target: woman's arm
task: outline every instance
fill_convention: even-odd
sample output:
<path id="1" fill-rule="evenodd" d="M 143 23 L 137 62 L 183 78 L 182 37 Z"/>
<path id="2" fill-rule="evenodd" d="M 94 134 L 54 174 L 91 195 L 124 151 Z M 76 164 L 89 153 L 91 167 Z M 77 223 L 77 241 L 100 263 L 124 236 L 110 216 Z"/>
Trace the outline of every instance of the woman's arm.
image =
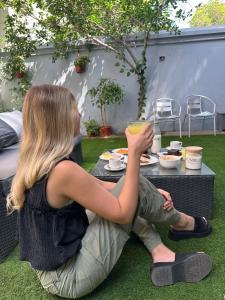
<path id="1" fill-rule="evenodd" d="M 114 188 L 116 184 L 115 182 L 103 181 L 95 177 L 94 177 L 97 183 L 102 186 L 107 190 L 110 191 Z"/>
<path id="2" fill-rule="evenodd" d="M 71 161 L 63 161 L 56 166 L 50 175 L 47 186 L 47 197 L 50 204 L 55 207 L 61 207 L 66 199 L 73 199 L 86 208 L 105 218 L 118 223 L 130 223 L 132 220 L 136 209 L 138 198 L 139 166 L 140 155 L 149 147 L 151 146 L 153 136 L 153 132 L 149 125 L 146 125 L 139 135 L 131 135 L 126 128 L 126 133 L 128 144 L 128 163 L 123 187 L 119 196 L 117 197 L 105 189 L 104 185 L 102 185 L 91 175 L 84 170 L 79 166 Z"/>

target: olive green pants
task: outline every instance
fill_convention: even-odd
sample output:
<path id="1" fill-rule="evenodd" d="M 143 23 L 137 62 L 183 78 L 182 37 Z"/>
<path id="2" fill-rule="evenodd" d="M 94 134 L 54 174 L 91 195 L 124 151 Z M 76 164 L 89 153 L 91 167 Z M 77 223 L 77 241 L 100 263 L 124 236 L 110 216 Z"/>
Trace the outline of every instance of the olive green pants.
<path id="1" fill-rule="evenodd" d="M 118 260 L 122 252 L 124 246 L 129 237 L 130 230 L 133 230 L 143 242 L 149 251 L 161 243 L 160 237 L 152 223 L 160 223 L 172 225 L 179 221 L 179 213 L 173 208 L 169 213 L 163 209 L 164 200 L 155 187 L 141 175 L 139 187 L 139 200 L 133 224 L 124 225 L 116 224 L 92 214 L 90 217 L 90 223 L 82 240 L 82 247 L 79 254 L 69 260 L 55 271 L 42 271 L 36 270 L 38 276 L 42 285 L 48 292 L 62 297 L 75 299 L 84 296 L 92 291 L 105 280 Z M 118 196 L 123 185 L 124 178 L 123 176 L 112 191 L 114 195 Z"/>

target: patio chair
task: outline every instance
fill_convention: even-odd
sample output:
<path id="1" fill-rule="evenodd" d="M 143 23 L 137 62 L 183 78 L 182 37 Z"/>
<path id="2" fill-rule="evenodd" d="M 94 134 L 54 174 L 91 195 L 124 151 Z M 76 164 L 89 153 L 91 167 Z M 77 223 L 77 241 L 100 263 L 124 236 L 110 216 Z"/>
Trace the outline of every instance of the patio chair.
<path id="1" fill-rule="evenodd" d="M 216 134 L 216 104 L 208 97 L 201 95 L 191 95 L 186 98 L 187 100 L 187 111 L 184 119 L 184 123 L 187 116 L 188 118 L 188 124 L 189 138 L 190 136 L 191 119 L 202 119 L 203 121 L 203 125 L 204 127 L 204 122 L 206 118 L 213 118 L 214 130 L 214 137 Z"/>
<path id="2" fill-rule="evenodd" d="M 180 138 L 182 137 L 181 128 L 181 122 L 180 118 L 181 112 L 181 108 L 180 104 L 173 99 L 169 98 L 159 98 L 152 102 L 154 117 L 154 121 L 163 122 L 163 121 L 167 122 L 168 121 L 172 121 L 173 123 L 174 129 L 175 131 L 175 123 L 177 119 L 179 123 L 179 130 Z"/>

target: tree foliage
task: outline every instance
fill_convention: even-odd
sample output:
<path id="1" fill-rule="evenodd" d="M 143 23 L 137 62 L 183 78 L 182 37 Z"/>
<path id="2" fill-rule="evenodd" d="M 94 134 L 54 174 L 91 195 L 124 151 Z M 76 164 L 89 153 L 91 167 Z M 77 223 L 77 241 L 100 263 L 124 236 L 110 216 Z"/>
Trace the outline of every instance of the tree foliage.
<path id="1" fill-rule="evenodd" d="M 190 22 L 191 27 L 202 27 L 214 25 L 218 25 L 225 24 L 225 3 L 219 0 L 211 0 L 206 4 L 204 5 L 199 7 L 193 15 L 193 16 Z"/>
<path id="2" fill-rule="evenodd" d="M 11 11 L 6 21 L 6 36 L 7 44 L 6 49 L 9 53 L 9 56 L 21 56 L 26 59 L 34 53 L 39 45 L 51 44 L 56 48 L 54 59 L 67 56 L 69 51 L 78 49 L 83 43 L 100 46 L 109 51 L 114 52 L 118 61 L 117 65 L 120 69 L 120 72 L 130 76 L 132 73 L 136 75 L 139 86 L 138 108 L 139 106 L 138 117 L 144 111 L 146 96 L 146 78 L 145 74 L 147 65 L 146 52 L 147 46 L 152 32 L 159 32 L 159 30 L 177 31 L 175 19 L 185 18 L 184 13 L 177 5 L 181 2 L 186 2 L 186 0 L 78 0 L 1 0 L 0 7 L 10 7 Z M 140 56 L 133 50 L 131 35 L 135 38 L 137 32 L 141 32 L 142 50 Z"/>

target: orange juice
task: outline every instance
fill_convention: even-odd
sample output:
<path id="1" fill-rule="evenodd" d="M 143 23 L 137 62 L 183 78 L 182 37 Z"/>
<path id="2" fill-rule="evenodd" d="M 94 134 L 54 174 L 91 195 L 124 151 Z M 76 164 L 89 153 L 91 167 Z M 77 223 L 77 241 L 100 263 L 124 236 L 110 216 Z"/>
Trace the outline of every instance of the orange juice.
<path id="1" fill-rule="evenodd" d="M 138 134 L 141 130 L 148 122 L 144 120 L 145 121 L 133 121 L 128 123 L 128 128 L 130 133 L 133 134 Z"/>

